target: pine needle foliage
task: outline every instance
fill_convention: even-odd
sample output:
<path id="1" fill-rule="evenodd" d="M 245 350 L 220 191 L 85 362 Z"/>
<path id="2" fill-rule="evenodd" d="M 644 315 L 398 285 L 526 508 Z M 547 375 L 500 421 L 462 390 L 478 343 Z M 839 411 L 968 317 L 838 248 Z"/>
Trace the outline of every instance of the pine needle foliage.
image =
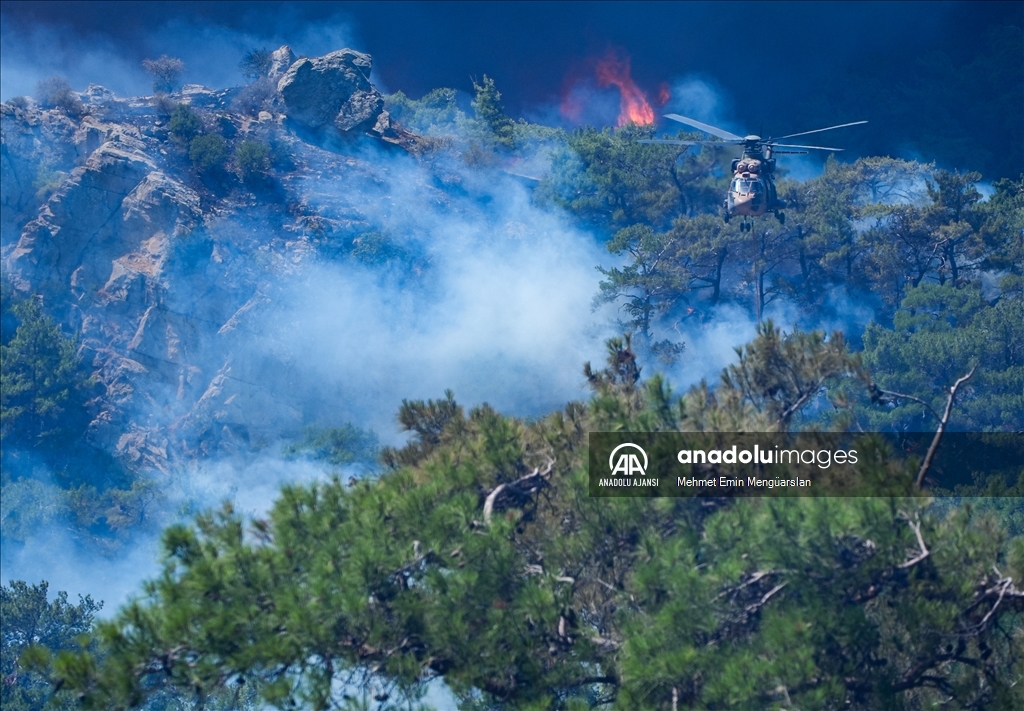
<path id="1" fill-rule="evenodd" d="M 84 404 L 91 381 L 82 371 L 75 339 L 65 337 L 56 323 L 44 313 L 38 299 L 30 297 L 3 309 L 16 328 L 0 347 L 0 434 L 5 447 L 24 447 L 48 450 L 64 447 L 84 430 Z"/>
<path id="2" fill-rule="evenodd" d="M 926 498 L 908 496 L 915 472 L 879 442 L 865 444 L 860 475 L 891 484 L 890 495 L 855 499 L 600 499 L 587 496 L 586 433 L 592 429 L 691 429 L 693 412 L 715 410 L 721 420 L 786 423 L 786 411 L 807 407 L 808 383 L 827 383 L 852 367 L 838 340 L 765 328 L 722 379 L 727 396 L 709 398 L 698 387 L 678 399 L 660 377 L 642 381 L 628 338 L 609 342 L 607 366 L 586 369 L 595 397 L 530 423 L 501 415 L 485 405 L 465 411 L 448 392 L 442 400 L 405 402 L 398 417 L 413 435 L 409 445 L 385 455 L 391 467 L 375 480 L 287 486 L 265 519 L 249 520 L 227 507 L 164 532 L 164 572 L 113 619 L 98 625 L 99 653 L 64 653 L 51 662 L 50 675 L 80 695 L 84 709 L 136 707 L 162 688 L 192 693 L 198 703 L 239 680 L 256 681 L 263 699 L 280 708 L 347 708 L 355 689 L 373 690 L 380 708 L 408 708 L 429 679 L 442 678 L 465 709 L 660 709 L 683 708 L 920 709 L 941 702 L 951 709 L 1011 709 L 1022 703 L 1024 546 L 992 511 L 935 509 Z M 762 378 L 762 361 L 802 377 Z"/>
<path id="3" fill-rule="evenodd" d="M 490 133 L 497 144 L 506 148 L 512 148 L 514 144 L 514 134 L 513 121 L 504 114 L 504 110 L 500 101 L 501 95 L 497 89 L 493 79 L 485 75 L 480 83 L 473 82 L 475 97 L 472 104 L 477 120 L 481 122 Z"/>
<path id="4" fill-rule="evenodd" d="M 8 586 L 0 586 L 0 618 L 3 622 L 2 643 L 0 647 L 0 673 L 4 682 L 0 685 L 0 703 L 6 711 L 35 711 L 43 709 L 73 709 L 75 704 L 68 694 L 58 694 L 55 698 L 46 677 L 33 670 L 33 661 L 46 655 L 46 650 L 57 651 L 79 649 L 79 637 L 90 631 L 96 614 L 103 606 L 88 596 L 79 599 L 79 605 L 70 604 L 66 592 L 58 592 L 52 601 L 48 601 L 48 583 L 44 581 L 37 585 L 29 585 L 22 581 L 13 580 Z"/>

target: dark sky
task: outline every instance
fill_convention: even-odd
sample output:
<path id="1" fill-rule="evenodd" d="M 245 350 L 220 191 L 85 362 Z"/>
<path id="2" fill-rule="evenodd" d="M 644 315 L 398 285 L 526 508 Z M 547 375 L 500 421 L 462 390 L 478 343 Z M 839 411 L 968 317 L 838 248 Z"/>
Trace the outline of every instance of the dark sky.
<path id="1" fill-rule="evenodd" d="M 1024 24 L 1024 2 L 485 2 L 284 3 L 274 2 L 4 2 L 3 9 L 4 99 L 35 84 L 31 69 L 64 72 L 74 84 L 95 81 L 120 91 L 144 90 L 145 77 L 137 70 L 140 60 L 164 51 L 185 58 L 193 82 L 239 83 L 236 64 L 246 45 L 272 47 L 287 41 L 298 53 L 321 54 L 342 43 L 373 54 L 376 79 L 389 91 L 400 90 L 415 98 L 441 85 L 471 91 L 471 77 L 493 76 L 511 115 L 538 118 L 555 106 L 567 84 L 587 72 L 594 59 L 612 49 L 631 58 L 633 78 L 652 97 L 662 82 L 672 85 L 694 76 L 713 88 L 720 101 L 714 115 L 739 129 L 756 131 L 760 121 L 774 134 L 810 128 L 796 112 L 830 83 L 870 65 L 875 73 L 899 81 L 902 70 L 937 49 L 956 61 L 969 62 L 990 25 Z M 76 40 L 121 56 L 125 70 L 121 88 L 112 77 L 103 77 L 104 59 L 91 56 L 80 60 Z M 60 60 L 70 67 L 62 69 L 51 49 L 55 41 L 61 45 Z M 836 123 L 868 117 L 836 115 Z"/>
<path id="2" fill-rule="evenodd" d="M 614 45 L 631 55 L 634 75 L 640 85 L 652 91 L 658 84 L 692 72 L 709 75 L 735 94 L 750 92 L 755 100 L 769 99 L 781 84 L 785 93 L 799 90 L 800 81 L 812 83 L 827 72 L 851 70 L 860 56 L 887 57 L 896 66 L 936 44 L 966 49 L 988 26 L 1022 14 L 1023 3 L 987 2 L 832 3 L 828 2 L 626 2 L 317 2 L 311 3 L 243 2 L 4 2 L 1 10 L 6 21 L 64 26 L 83 36 L 107 36 L 128 54 L 143 58 L 153 44 L 152 37 L 171 21 L 203 21 L 260 36 L 279 34 L 283 25 L 346 22 L 352 39 L 374 56 L 377 71 L 390 89 L 401 89 L 414 97 L 439 86 L 469 87 L 469 77 L 488 73 L 496 79 L 511 112 L 517 112 L 557 95 L 567 73 L 580 63 Z"/>

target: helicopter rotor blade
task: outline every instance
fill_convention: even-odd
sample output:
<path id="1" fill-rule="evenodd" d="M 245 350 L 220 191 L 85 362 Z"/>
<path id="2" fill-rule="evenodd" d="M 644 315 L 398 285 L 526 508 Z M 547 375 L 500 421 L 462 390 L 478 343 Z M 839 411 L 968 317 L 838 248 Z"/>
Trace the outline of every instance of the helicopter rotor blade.
<path id="1" fill-rule="evenodd" d="M 776 146 L 780 148 L 798 148 L 809 149 L 824 150 L 836 152 L 843 151 L 844 149 L 839 148 L 816 146 L 789 144 L 783 144 L 769 143 L 765 145 L 771 146 L 774 150 Z"/>
<path id="2" fill-rule="evenodd" d="M 664 115 L 666 118 L 688 125 L 710 134 L 726 140 L 743 142 L 744 138 L 726 131 L 692 119 L 674 113 Z"/>
<path id="3" fill-rule="evenodd" d="M 708 145 L 717 146 L 730 145 L 734 142 L 712 141 L 688 141 L 665 139 L 644 139 L 636 141 L 636 143 L 649 144 L 658 144 L 679 145 L 692 146 L 697 145 L 701 146 Z"/>
<path id="4" fill-rule="evenodd" d="M 849 123 L 803 132 L 785 135 L 786 136 L 775 137 L 771 140 L 779 140 L 820 132 L 856 125 L 865 124 L 869 122 L 865 120 L 864 121 L 860 121 Z"/>

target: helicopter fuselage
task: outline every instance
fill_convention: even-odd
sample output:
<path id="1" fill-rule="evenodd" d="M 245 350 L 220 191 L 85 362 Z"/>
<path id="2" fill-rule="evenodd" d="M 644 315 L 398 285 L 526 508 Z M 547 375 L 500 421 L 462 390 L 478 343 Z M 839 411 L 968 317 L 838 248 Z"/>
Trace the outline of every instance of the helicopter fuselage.
<path id="1" fill-rule="evenodd" d="M 732 162 L 733 179 L 730 185 L 724 207 L 724 215 L 727 220 L 732 216 L 751 217 L 758 217 L 772 212 L 776 213 L 785 206 L 785 202 L 778 199 L 773 176 L 775 165 L 775 160 L 761 152 L 748 151 L 744 152 L 743 157 Z"/>

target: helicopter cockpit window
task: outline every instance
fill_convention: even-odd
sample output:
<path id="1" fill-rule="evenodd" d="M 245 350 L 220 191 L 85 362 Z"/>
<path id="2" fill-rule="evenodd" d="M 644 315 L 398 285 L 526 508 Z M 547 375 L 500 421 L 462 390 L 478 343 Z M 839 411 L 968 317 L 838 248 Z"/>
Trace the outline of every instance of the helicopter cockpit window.
<path id="1" fill-rule="evenodd" d="M 737 178 L 733 183 L 732 190 L 735 192 L 744 192 L 744 183 L 747 181 L 743 181 Z"/>
<path id="2" fill-rule="evenodd" d="M 758 181 L 751 181 L 749 187 L 749 192 L 754 193 L 759 193 L 762 189 L 762 184 Z"/>

